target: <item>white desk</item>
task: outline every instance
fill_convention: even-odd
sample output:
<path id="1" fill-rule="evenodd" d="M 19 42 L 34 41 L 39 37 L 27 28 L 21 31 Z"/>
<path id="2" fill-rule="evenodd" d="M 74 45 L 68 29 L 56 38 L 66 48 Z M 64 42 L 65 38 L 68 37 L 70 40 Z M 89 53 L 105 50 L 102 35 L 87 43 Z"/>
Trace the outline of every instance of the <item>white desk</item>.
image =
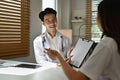
<path id="1" fill-rule="evenodd" d="M 47 68 L 44 70 L 38 71 L 34 73 L 26 75 L 20 75 L 6 74 L 1 74 L 0 72 L 0 80 L 68 80 L 66 76 L 62 70 L 61 67 L 53 67 L 49 68 L 47 70 Z M 13 62 L 14 64 L 14 61 Z"/>

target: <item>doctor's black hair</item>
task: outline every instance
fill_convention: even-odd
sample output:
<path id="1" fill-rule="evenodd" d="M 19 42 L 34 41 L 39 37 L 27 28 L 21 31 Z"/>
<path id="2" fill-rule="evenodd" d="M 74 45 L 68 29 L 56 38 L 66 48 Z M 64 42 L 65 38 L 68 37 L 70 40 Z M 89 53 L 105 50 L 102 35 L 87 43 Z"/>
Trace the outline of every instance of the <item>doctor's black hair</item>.
<path id="1" fill-rule="evenodd" d="M 42 10 L 39 14 L 39 18 L 40 18 L 42 22 L 44 20 L 44 16 L 47 14 L 54 14 L 56 17 L 57 12 L 53 9 L 51 8 L 46 8 L 43 12 Z"/>

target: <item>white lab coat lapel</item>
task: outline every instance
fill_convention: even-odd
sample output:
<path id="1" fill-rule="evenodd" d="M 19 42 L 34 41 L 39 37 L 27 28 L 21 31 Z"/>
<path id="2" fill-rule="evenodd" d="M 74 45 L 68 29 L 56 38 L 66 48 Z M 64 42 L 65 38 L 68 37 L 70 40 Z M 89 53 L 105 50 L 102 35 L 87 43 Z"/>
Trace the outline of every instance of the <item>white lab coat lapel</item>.
<path id="1" fill-rule="evenodd" d="M 43 47 L 43 51 L 45 48 L 49 49 L 50 47 L 50 45 L 48 41 L 46 35 L 47 35 L 46 31 L 43 36 L 45 39 L 44 46 Z M 48 61 L 52 61 L 47 54 L 45 54 L 48 60 Z"/>
<path id="2" fill-rule="evenodd" d="M 50 48 L 50 45 L 47 39 L 47 36 L 46 38 L 47 33 L 45 32 L 43 36 L 45 39 L 44 44 L 44 48 Z"/>
<path id="3" fill-rule="evenodd" d="M 59 37 L 58 42 L 57 46 L 59 47 L 59 52 L 61 52 L 61 39 L 59 35 L 58 39 Z"/>
<path id="4" fill-rule="evenodd" d="M 59 50 L 60 53 L 64 51 L 62 51 L 63 43 L 63 37 L 62 39 L 63 36 L 58 32 L 59 39 L 58 40 L 58 44 L 57 44 L 59 47 L 60 52 Z"/>

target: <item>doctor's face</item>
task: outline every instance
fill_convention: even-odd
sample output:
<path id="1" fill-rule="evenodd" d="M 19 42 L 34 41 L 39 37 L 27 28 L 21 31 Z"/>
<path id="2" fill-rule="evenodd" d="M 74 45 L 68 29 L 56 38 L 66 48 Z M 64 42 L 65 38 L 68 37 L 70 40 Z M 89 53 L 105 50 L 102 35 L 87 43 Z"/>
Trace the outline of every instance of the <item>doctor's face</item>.
<path id="1" fill-rule="evenodd" d="M 52 14 L 46 14 L 44 17 L 43 25 L 45 26 L 47 31 L 49 32 L 50 31 L 56 31 L 57 21 L 56 16 L 55 15 L 51 13 Z"/>

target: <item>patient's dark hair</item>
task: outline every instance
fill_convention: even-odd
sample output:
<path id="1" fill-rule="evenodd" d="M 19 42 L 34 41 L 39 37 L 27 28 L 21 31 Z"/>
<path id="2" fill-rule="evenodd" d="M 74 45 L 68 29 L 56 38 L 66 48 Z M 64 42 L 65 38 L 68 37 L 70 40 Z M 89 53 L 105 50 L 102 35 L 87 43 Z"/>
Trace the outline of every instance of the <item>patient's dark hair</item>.
<path id="1" fill-rule="evenodd" d="M 112 37 L 116 42 L 118 46 L 119 54 L 120 52 L 120 0 L 103 0 L 98 6 L 98 19 L 99 17 L 101 24 L 102 29 L 103 27 L 103 34 L 109 37 Z"/>
<path id="2" fill-rule="evenodd" d="M 53 9 L 51 8 L 46 8 L 43 12 L 42 10 L 39 14 L 39 18 L 40 18 L 42 22 L 44 20 L 44 16 L 47 14 L 54 14 L 56 17 L 57 12 Z"/>

